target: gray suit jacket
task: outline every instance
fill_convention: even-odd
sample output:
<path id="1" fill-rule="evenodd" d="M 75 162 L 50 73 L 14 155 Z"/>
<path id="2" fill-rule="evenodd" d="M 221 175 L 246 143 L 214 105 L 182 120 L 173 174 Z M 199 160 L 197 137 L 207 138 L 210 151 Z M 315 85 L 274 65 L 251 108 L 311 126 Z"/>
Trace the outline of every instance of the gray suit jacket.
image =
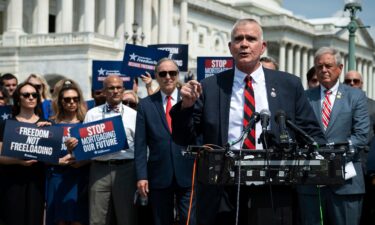
<path id="1" fill-rule="evenodd" d="M 364 92 L 346 85 L 340 84 L 338 90 L 334 104 L 331 111 L 330 121 L 326 130 L 324 133 L 328 143 L 333 142 L 338 143 L 346 142 L 350 139 L 357 152 L 352 159 L 357 175 L 350 179 L 346 180 L 344 185 L 330 186 L 333 192 L 340 195 L 357 194 L 365 193 L 365 189 L 362 169 L 358 152 L 364 149 L 367 144 L 367 138 L 370 124 L 369 119 L 367 105 L 367 99 Z M 323 131 L 324 131 L 321 119 L 321 105 L 320 86 L 306 91 L 308 98 Z M 304 186 L 298 190 L 300 193 L 313 194 L 317 193 L 315 186 Z"/>

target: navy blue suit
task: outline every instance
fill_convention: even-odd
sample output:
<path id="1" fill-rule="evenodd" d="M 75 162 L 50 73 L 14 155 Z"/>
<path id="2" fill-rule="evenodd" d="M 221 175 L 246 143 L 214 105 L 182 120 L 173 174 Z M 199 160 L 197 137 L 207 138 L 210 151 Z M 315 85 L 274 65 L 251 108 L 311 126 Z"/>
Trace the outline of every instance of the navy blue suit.
<path id="1" fill-rule="evenodd" d="M 193 160 L 182 155 L 183 148 L 175 143 L 172 139 L 168 126 L 162 102 L 162 96 L 160 91 L 141 100 L 138 106 L 135 137 L 135 160 L 137 180 L 148 180 L 149 183 L 151 204 L 153 209 L 155 224 L 167 225 L 170 224 L 169 217 L 170 213 L 173 213 L 173 193 L 176 193 L 177 199 L 181 198 L 182 210 L 180 216 L 180 221 L 186 219 L 190 193 L 192 181 L 192 174 Z M 149 151 L 149 157 L 146 156 Z M 172 201 L 171 205 L 168 200 Z"/>
<path id="2" fill-rule="evenodd" d="M 228 133 L 230 105 L 234 75 L 234 70 L 229 70 L 206 79 L 201 82 L 203 93 L 193 107 L 187 109 L 181 110 L 181 104 L 176 104 L 171 110 L 173 130 L 173 138 L 178 144 L 185 145 L 194 144 L 197 138 L 202 134 L 203 144 L 215 144 L 221 146 L 225 145 L 228 140 Z M 312 136 L 316 138 L 318 142 L 325 142 L 324 137 L 311 107 L 305 95 L 300 79 L 288 73 L 271 70 L 263 68 L 264 72 L 269 108 L 273 116 L 279 109 L 284 110 L 290 119 L 302 129 Z M 198 223 L 205 224 L 213 224 L 215 216 L 223 202 L 223 189 L 219 187 L 212 187 L 209 191 L 202 193 L 202 197 L 198 191 L 197 205 L 198 209 Z M 279 135 L 279 130 L 273 117 L 270 121 L 271 131 L 276 137 Z M 281 192 L 273 196 L 282 197 L 283 193 Z M 291 137 L 294 138 L 294 133 L 290 131 Z M 275 187 L 273 191 L 277 191 Z"/>

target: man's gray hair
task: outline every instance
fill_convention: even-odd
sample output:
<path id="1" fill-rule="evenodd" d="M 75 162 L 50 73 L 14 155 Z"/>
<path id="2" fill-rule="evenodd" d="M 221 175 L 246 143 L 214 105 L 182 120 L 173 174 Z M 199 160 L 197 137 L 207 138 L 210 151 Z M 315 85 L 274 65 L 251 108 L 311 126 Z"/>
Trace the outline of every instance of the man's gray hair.
<path id="1" fill-rule="evenodd" d="M 339 51 L 334 48 L 330 47 L 320 47 L 315 54 L 314 60 L 315 64 L 317 61 L 322 55 L 327 54 L 333 55 L 335 57 L 336 65 L 340 65 L 343 64 L 341 55 Z"/>

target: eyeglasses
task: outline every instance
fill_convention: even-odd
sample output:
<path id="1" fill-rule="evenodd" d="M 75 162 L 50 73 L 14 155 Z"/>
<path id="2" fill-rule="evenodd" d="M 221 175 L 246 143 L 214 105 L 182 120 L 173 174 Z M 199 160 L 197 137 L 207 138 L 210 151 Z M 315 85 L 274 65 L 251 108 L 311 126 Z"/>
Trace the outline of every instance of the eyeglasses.
<path id="1" fill-rule="evenodd" d="M 159 73 L 158 71 L 158 76 L 162 78 L 166 77 L 168 73 L 170 77 L 174 77 L 178 75 L 178 71 L 160 71 Z"/>
<path id="2" fill-rule="evenodd" d="M 41 90 L 42 86 L 42 84 L 33 84 L 33 85 L 37 90 Z"/>
<path id="3" fill-rule="evenodd" d="M 24 93 L 20 93 L 21 96 L 25 98 L 29 98 L 31 95 L 34 99 L 35 98 L 39 97 L 39 94 L 35 92 L 31 93 L 26 92 Z"/>
<path id="4" fill-rule="evenodd" d="M 5 97 L 1 96 L 0 95 L 0 100 L 5 100 Z"/>
<path id="5" fill-rule="evenodd" d="M 127 100 L 125 100 L 121 102 L 123 103 L 123 104 L 131 108 L 136 109 L 137 108 L 137 104 L 135 102 Z"/>
<path id="6" fill-rule="evenodd" d="M 359 79 L 345 79 L 344 82 L 345 84 L 349 84 L 354 83 L 356 85 L 360 84 L 361 80 Z"/>
<path id="7" fill-rule="evenodd" d="M 116 89 L 120 91 L 124 90 L 123 89 L 123 87 L 121 86 L 112 86 L 110 87 L 106 87 L 107 90 L 111 91 L 115 91 Z"/>
<path id="8" fill-rule="evenodd" d="M 71 103 L 72 99 L 73 101 L 74 102 L 76 103 L 79 102 L 80 98 L 78 97 L 66 97 L 62 98 L 65 103 Z"/>

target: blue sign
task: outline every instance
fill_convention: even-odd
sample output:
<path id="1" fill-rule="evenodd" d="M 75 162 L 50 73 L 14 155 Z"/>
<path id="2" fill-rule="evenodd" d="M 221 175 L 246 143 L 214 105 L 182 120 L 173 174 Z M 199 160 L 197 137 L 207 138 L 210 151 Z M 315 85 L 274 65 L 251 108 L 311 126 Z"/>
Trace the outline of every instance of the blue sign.
<path id="1" fill-rule="evenodd" d="M 60 151 L 62 143 L 63 130 L 61 127 L 51 126 L 38 127 L 34 124 L 28 123 L 24 123 L 13 120 L 7 120 L 5 126 L 4 131 L 3 146 L 3 150 L 2 154 L 6 156 L 23 159 L 33 159 L 39 161 L 47 162 L 57 164 L 60 155 Z"/>
<path id="2" fill-rule="evenodd" d="M 129 76 L 128 76 L 121 72 L 122 65 L 122 61 L 107 61 L 93 60 L 92 67 L 92 89 L 95 90 L 99 90 L 103 88 L 103 82 L 106 77 L 110 75 L 116 75 L 120 76 L 123 81 L 124 86 L 126 90 L 127 89 L 132 90 L 133 86 L 133 79 Z"/>
<path id="3" fill-rule="evenodd" d="M 0 122 L 1 120 L 3 121 L 8 119 L 12 117 L 12 107 L 8 105 L 4 106 L 0 106 Z"/>
<path id="4" fill-rule="evenodd" d="M 90 159 L 96 157 L 111 153 L 117 152 L 121 150 L 129 148 L 121 116 L 116 116 L 109 118 L 84 124 L 80 124 L 70 129 L 71 136 L 76 137 L 79 142 L 74 150 L 74 154 L 77 161 Z"/>
<path id="5" fill-rule="evenodd" d="M 88 110 L 95 107 L 95 100 L 93 99 L 89 99 L 91 100 L 86 100 L 87 110 Z"/>
<path id="6" fill-rule="evenodd" d="M 214 75 L 219 73 L 233 68 L 234 62 L 232 57 L 197 57 L 197 80 L 199 81 L 210 76 Z"/>
<path id="7" fill-rule="evenodd" d="M 168 58 L 173 59 L 176 63 L 178 65 L 179 71 L 186 72 L 188 71 L 188 45 L 186 44 L 158 44 L 156 45 L 149 45 L 149 47 L 156 48 L 160 50 L 168 51 L 170 53 L 169 54 Z"/>
<path id="8" fill-rule="evenodd" d="M 137 77 L 145 73 L 146 71 L 150 73 L 153 78 L 154 75 L 154 70 L 155 66 L 160 59 L 168 57 L 169 53 L 166 51 L 160 50 L 153 48 L 149 48 L 141 46 L 126 44 L 124 53 L 123 62 L 122 72 L 132 77 Z"/>

